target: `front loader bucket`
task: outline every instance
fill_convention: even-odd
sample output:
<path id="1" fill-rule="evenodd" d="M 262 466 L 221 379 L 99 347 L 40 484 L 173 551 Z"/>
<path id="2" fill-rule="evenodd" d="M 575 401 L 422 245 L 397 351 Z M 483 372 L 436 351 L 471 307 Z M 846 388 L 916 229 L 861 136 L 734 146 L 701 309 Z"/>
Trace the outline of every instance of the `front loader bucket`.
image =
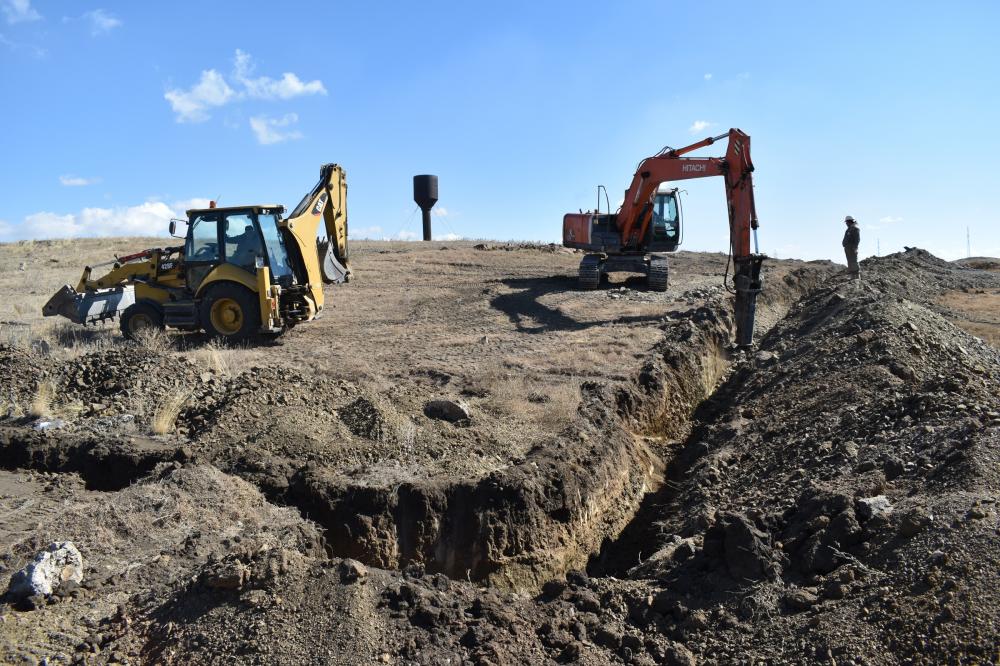
<path id="1" fill-rule="evenodd" d="M 131 286 L 80 293 L 75 291 L 70 285 L 64 285 L 43 307 L 43 316 L 63 316 L 77 324 L 86 324 L 112 318 L 135 302 L 134 290 Z"/>
<path id="2" fill-rule="evenodd" d="M 328 284 L 336 284 L 348 282 L 350 278 L 350 269 L 339 261 L 335 253 L 331 248 L 332 245 L 328 239 L 321 241 L 317 241 L 317 248 L 323 281 Z"/>

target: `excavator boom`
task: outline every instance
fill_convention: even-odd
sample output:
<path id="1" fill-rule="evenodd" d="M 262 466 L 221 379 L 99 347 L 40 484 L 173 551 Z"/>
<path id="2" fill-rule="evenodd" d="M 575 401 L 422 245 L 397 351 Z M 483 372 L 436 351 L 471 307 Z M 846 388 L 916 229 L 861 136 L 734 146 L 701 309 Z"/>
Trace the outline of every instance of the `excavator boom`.
<path id="1" fill-rule="evenodd" d="M 682 180 L 719 176 L 724 179 L 730 230 L 730 249 L 734 268 L 733 289 L 735 296 L 737 344 L 748 347 L 752 342 L 756 297 L 761 289 L 760 269 L 764 256 L 751 251 L 751 233 L 755 236 L 758 223 L 754 199 L 752 175 L 754 169 L 750 153 L 750 136 L 735 128 L 719 136 L 707 138 L 680 149 L 666 149 L 640 162 L 616 216 L 569 214 L 564 219 L 564 245 L 598 251 L 600 255 L 588 255 L 581 263 L 581 282 L 586 278 L 589 288 L 596 287 L 595 266 L 605 263 L 623 265 L 615 255 L 641 257 L 650 252 L 649 242 L 654 210 L 654 199 L 661 184 Z M 609 250 L 606 235 L 599 242 L 592 241 L 591 229 L 605 223 L 602 219 L 610 217 L 617 231 L 616 246 Z M 688 157 L 688 153 L 711 145 L 728 136 L 728 146 L 724 157 Z M 653 257 L 647 261 L 650 285 L 656 275 L 665 275 L 665 258 Z M 665 288 L 665 276 L 657 284 Z"/>

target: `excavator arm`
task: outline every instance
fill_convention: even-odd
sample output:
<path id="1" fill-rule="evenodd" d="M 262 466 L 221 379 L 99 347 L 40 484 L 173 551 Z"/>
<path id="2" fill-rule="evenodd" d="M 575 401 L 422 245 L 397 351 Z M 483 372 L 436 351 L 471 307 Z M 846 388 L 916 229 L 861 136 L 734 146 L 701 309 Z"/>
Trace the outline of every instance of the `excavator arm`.
<path id="1" fill-rule="evenodd" d="M 723 176 L 726 192 L 730 231 L 730 250 L 734 266 L 733 289 L 735 293 L 737 344 L 744 347 L 752 344 L 756 299 L 762 285 L 760 271 L 764 255 L 751 251 L 751 232 L 756 245 L 756 231 L 758 224 L 754 199 L 752 175 L 754 169 L 750 153 L 750 137 L 735 127 L 725 134 L 708 138 L 680 149 L 666 149 L 660 153 L 641 162 L 633 178 L 617 216 L 622 248 L 640 250 L 652 216 L 652 198 L 662 182 L 717 176 Z M 708 146 L 725 137 L 729 139 L 725 157 L 686 157 L 687 153 Z"/>
<path id="2" fill-rule="evenodd" d="M 303 198 L 290 215 L 281 222 L 292 238 L 304 265 L 305 279 L 310 284 L 348 282 L 351 273 L 348 260 L 347 192 L 346 175 L 342 167 L 336 164 L 326 164 L 321 167 L 320 180 Z M 326 238 L 318 241 L 317 236 L 321 219 L 325 226 Z"/>

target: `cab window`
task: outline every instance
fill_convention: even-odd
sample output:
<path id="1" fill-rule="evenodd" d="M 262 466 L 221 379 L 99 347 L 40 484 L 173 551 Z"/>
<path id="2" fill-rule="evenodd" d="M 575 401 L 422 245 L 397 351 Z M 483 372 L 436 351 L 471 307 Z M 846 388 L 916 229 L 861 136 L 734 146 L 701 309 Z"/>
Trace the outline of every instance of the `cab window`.
<path id="1" fill-rule="evenodd" d="M 270 213 L 257 215 L 267 251 L 271 273 L 276 277 L 288 276 L 292 274 L 288 255 L 284 240 L 278 227 L 278 216 Z"/>
<path id="2" fill-rule="evenodd" d="M 201 261 L 210 262 L 219 260 L 218 235 L 218 221 L 216 215 L 197 215 L 192 222 L 185 249 L 185 257 L 187 261 Z"/>
<path id="3" fill-rule="evenodd" d="M 678 233 L 678 215 L 676 197 L 672 194 L 657 194 L 654 204 L 654 225 L 662 228 L 664 233 L 668 238 L 672 239 L 676 237 Z"/>
<path id="4" fill-rule="evenodd" d="M 225 250 L 225 260 L 229 263 L 236 265 L 254 273 L 257 257 L 263 257 L 261 238 L 249 213 L 233 213 L 225 216 L 224 236 Z"/>

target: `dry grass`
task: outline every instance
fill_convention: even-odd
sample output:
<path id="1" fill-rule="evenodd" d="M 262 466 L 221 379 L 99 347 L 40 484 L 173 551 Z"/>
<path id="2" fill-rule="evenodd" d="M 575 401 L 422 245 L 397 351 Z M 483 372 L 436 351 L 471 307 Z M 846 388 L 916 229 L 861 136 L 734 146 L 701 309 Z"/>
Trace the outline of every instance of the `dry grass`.
<path id="1" fill-rule="evenodd" d="M 938 299 L 938 303 L 960 314 L 961 317 L 951 319 L 955 324 L 971 334 L 981 338 L 992 346 L 1000 348 L 1000 290 L 992 291 L 981 290 L 981 293 L 971 293 L 963 291 L 953 291 L 945 293 Z"/>
<path id="2" fill-rule="evenodd" d="M 45 380 L 40 382 L 32 398 L 29 408 L 29 415 L 35 418 L 48 418 L 54 415 L 55 386 L 50 380 Z"/>
<path id="3" fill-rule="evenodd" d="M 164 435 L 173 432 L 177 418 L 184 404 L 190 395 L 187 391 L 179 390 L 166 394 L 159 404 L 153 416 L 151 426 L 151 430 L 154 435 Z"/>
<path id="4" fill-rule="evenodd" d="M 136 332 L 134 343 L 143 349 L 154 354 L 163 354 L 173 348 L 173 341 L 170 333 L 162 329 L 154 328 L 149 328 Z"/>
<path id="5" fill-rule="evenodd" d="M 246 345 L 230 345 L 214 340 L 210 340 L 202 346 L 194 350 L 191 355 L 199 365 L 219 376 L 233 377 L 239 374 L 252 365 L 253 354 Z"/>
<path id="6" fill-rule="evenodd" d="M 471 387 L 474 392 L 484 396 L 483 406 L 501 416 L 526 420 L 532 423 L 541 431 L 547 433 L 558 432 L 575 418 L 580 399 L 579 382 L 575 377 L 537 379 L 519 369 L 508 368 L 501 364 L 494 364 L 477 374 L 475 383 Z"/>

